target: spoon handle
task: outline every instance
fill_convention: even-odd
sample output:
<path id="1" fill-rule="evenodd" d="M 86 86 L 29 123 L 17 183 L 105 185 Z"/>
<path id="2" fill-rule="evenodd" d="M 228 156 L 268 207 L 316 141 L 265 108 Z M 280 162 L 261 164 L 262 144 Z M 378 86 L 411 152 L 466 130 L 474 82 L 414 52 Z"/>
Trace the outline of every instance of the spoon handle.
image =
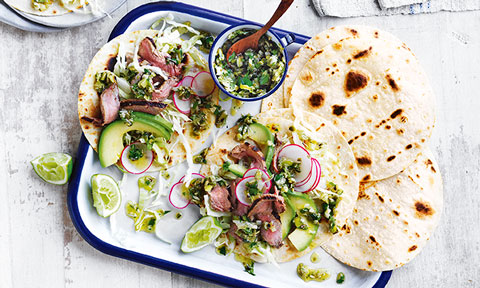
<path id="1" fill-rule="evenodd" d="M 284 14 L 294 1 L 295 0 L 282 0 L 275 12 L 271 18 L 264 27 L 261 28 L 258 32 L 262 31 L 263 32 L 258 34 L 263 34 L 275 24 L 280 17 Z"/>

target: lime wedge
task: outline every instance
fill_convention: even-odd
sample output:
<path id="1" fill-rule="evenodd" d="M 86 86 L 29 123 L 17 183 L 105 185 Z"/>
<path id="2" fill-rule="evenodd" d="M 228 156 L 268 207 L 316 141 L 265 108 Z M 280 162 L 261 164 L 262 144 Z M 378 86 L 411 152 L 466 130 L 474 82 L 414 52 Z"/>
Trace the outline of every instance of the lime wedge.
<path id="1" fill-rule="evenodd" d="M 103 174 L 96 174 L 91 177 L 92 194 L 93 200 L 93 204 L 96 209 L 98 214 L 103 217 L 108 217 L 114 213 L 118 210 L 121 204 L 122 200 L 120 189 L 116 181 L 111 177 L 107 175 Z"/>
<path id="2" fill-rule="evenodd" d="M 184 253 L 188 253 L 196 251 L 214 242 L 217 237 L 221 234 L 222 230 L 218 222 L 214 217 L 210 216 L 204 216 L 192 225 L 189 229 L 184 237 L 181 245 L 181 249 Z"/>
<path id="3" fill-rule="evenodd" d="M 62 153 L 53 152 L 44 154 L 37 157 L 30 162 L 32 164 L 33 168 L 36 173 L 40 178 L 48 183 L 58 185 L 62 185 L 67 183 L 70 176 L 72 172 L 73 165 L 72 156 Z"/>

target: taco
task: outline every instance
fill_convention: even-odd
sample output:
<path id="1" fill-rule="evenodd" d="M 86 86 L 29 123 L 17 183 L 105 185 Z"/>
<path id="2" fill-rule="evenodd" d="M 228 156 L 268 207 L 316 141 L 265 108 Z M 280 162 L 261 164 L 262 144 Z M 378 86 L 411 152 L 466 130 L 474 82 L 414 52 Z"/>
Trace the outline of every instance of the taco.
<path id="1" fill-rule="evenodd" d="M 199 190 L 189 188 L 188 193 L 195 204 L 199 205 L 207 215 L 222 217 L 228 228 L 224 235 L 219 238 L 230 247 L 236 255 L 249 261 L 262 262 L 283 262 L 292 260 L 303 255 L 313 248 L 330 239 L 346 221 L 354 206 L 358 192 L 358 173 L 353 154 L 347 142 L 333 126 L 319 116 L 306 112 L 304 119 L 294 118 L 291 109 L 284 109 L 282 117 L 273 117 L 263 113 L 256 116 L 244 115 L 235 126 L 219 137 L 206 154 L 201 172 L 206 178 L 193 180 L 191 187 L 203 187 Z"/>
<path id="2" fill-rule="evenodd" d="M 218 92 L 208 71 L 205 58 L 195 46 L 203 43 L 202 39 L 209 36 L 183 24 L 177 24 L 170 19 L 165 19 L 172 26 L 158 30 L 144 30 L 123 34 L 112 40 L 102 47 L 91 61 L 81 85 L 78 98 L 78 111 L 80 122 L 85 136 L 95 151 L 99 153 L 100 163 L 106 167 L 118 162 L 124 149 L 133 143 L 147 144 L 147 150 L 153 150 L 154 161 L 149 170 L 167 168 L 185 160 L 192 164 L 192 155 L 207 139 L 214 126 L 219 127 L 225 123 L 226 115 L 218 104 Z M 185 34 L 193 35 L 188 41 L 179 37 Z"/>

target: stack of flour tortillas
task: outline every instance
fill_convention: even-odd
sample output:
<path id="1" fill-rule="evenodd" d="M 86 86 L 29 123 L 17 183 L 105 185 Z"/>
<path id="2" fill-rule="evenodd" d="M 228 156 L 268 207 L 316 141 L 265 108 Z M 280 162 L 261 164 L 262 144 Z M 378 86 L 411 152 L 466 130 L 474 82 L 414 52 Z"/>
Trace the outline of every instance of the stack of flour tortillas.
<path id="1" fill-rule="evenodd" d="M 300 49 L 291 61 L 283 87 L 262 102 L 262 111 L 286 107 L 292 108 L 295 115 L 309 111 L 332 122 L 351 146 L 355 156 L 361 182 L 357 203 L 347 223 L 334 238 L 321 246 L 330 254 L 345 264 L 365 270 L 382 271 L 397 268 L 412 260 L 423 248 L 437 225 L 443 208 L 443 192 L 440 171 L 427 145 L 435 123 L 435 99 L 425 73 L 414 55 L 406 45 L 389 33 L 365 26 L 341 26 L 332 28 L 315 36 Z"/>

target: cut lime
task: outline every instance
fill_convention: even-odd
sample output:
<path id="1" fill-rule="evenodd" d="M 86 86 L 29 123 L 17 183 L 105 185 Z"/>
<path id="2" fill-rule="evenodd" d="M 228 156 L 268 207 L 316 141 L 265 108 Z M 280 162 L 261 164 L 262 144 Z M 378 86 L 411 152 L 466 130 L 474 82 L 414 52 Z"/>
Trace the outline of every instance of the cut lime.
<path id="1" fill-rule="evenodd" d="M 186 253 L 194 252 L 212 243 L 221 234 L 222 230 L 218 222 L 214 217 L 210 216 L 204 216 L 191 226 L 184 237 L 181 246 L 181 250 Z"/>
<path id="2" fill-rule="evenodd" d="M 92 194 L 93 200 L 93 204 L 96 209 L 98 214 L 103 217 L 108 217 L 114 213 L 118 210 L 121 204 L 122 200 L 120 189 L 116 181 L 111 177 L 107 175 L 103 174 L 96 174 L 91 177 Z"/>
<path id="3" fill-rule="evenodd" d="M 40 178 L 48 183 L 58 185 L 62 185 L 67 183 L 72 171 L 73 165 L 72 157 L 70 155 L 62 153 L 53 152 L 41 155 L 37 157 L 30 162 L 32 164 L 33 168 L 36 173 Z"/>

